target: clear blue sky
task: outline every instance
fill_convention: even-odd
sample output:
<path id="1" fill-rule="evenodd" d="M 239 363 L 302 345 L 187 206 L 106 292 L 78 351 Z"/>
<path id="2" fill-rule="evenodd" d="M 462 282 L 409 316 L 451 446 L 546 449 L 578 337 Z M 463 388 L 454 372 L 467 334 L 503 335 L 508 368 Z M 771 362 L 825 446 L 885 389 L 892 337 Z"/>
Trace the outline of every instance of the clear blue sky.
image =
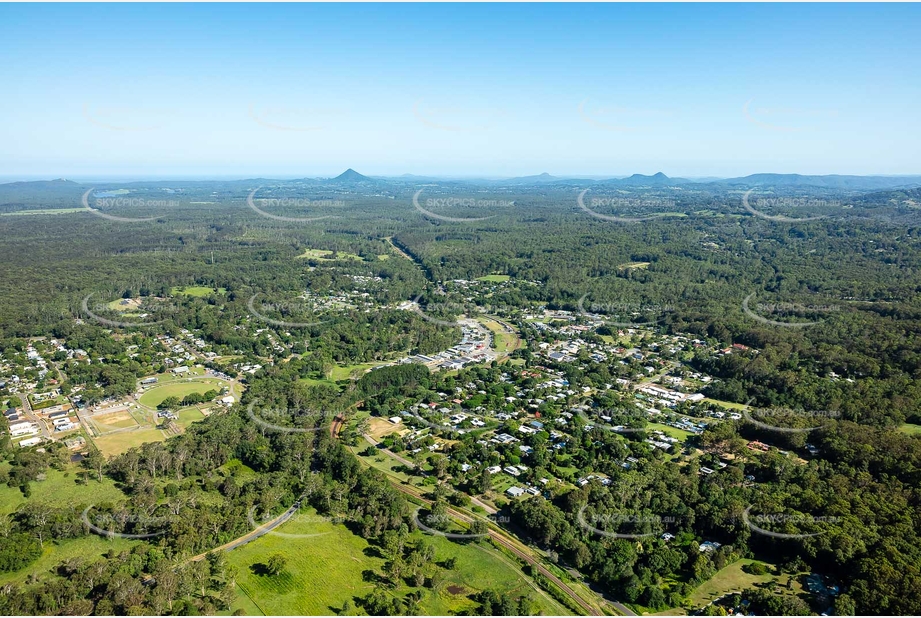
<path id="1" fill-rule="evenodd" d="M 2 5 L 0 16 L 0 175 L 53 177 L 326 176 L 350 167 L 367 174 L 521 175 L 548 172 L 558 175 L 620 175 L 661 171 L 673 176 L 728 176 L 759 172 L 886 174 L 920 173 L 921 5 L 289 5 Z"/>

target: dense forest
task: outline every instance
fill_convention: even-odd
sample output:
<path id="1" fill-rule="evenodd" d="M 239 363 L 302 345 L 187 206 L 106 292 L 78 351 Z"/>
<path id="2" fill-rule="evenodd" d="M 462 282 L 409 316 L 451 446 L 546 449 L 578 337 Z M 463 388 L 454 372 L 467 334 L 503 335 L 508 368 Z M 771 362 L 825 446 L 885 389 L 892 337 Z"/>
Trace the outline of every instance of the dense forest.
<path id="1" fill-rule="evenodd" d="M 342 516 L 352 530 L 384 548 L 413 521 L 406 500 L 376 471 L 363 468 L 326 428 L 330 414 L 294 415 L 282 423 L 316 432 L 268 432 L 245 413 L 253 400 L 270 408 L 348 413 L 358 405 L 382 417 L 453 383 L 414 366 L 375 372 L 334 386 L 304 383 L 327 375 L 331 367 L 441 351 L 456 342 L 457 331 L 398 308 L 402 302 L 443 298 L 445 282 L 499 273 L 536 284 L 503 290 L 490 299 L 495 305 L 579 310 L 580 300 L 595 307 L 654 307 L 656 328 L 755 349 L 757 353 L 694 358 L 694 367 L 717 378 L 705 394 L 730 402 L 836 411 L 836 416 L 808 437 L 821 454 L 803 467 L 777 457 L 712 478 L 665 464 L 634 441 L 572 429 L 579 456 L 603 468 L 614 482 L 508 504 L 519 533 L 581 571 L 613 597 L 655 608 L 678 606 L 691 588 L 737 557 L 762 556 L 784 569 L 806 564 L 834 575 L 847 589 L 833 607 L 838 614 L 921 614 L 921 495 L 921 439 L 895 431 L 904 423 L 921 423 L 921 269 L 921 218 L 910 204 L 911 191 L 859 192 L 836 187 L 764 189 L 777 198 L 815 198 L 811 221 L 780 222 L 748 214 L 734 187 L 594 187 L 595 196 L 630 194 L 640 200 L 668 201 L 669 215 L 630 225 L 592 217 L 578 207 L 576 186 L 471 186 L 443 183 L 431 195 L 489 195 L 504 204 L 487 213 L 462 205 L 449 212 L 455 218 L 489 215 L 487 220 L 463 223 L 425 217 L 412 207 L 410 184 L 367 187 L 278 183 L 264 194 L 343 202 L 310 209 L 332 218 L 305 224 L 278 222 L 247 209 L 246 197 L 256 185 L 241 183 L 175 183 L 167 198 L 158 183 L 131 184 L 132 195 L 177 204 L 110 211 L 121 216 L 156 217 L 148 223 L 123 223 L 84 213 L 11 215 L 20 210 L 78 207 L 83 186 L 6 187 L 0 215 L 0 353 L 21 355 L 29 337 L 56 336 L 108 363 L 65 362 L 66 387 L 81 385 L 88 403 L 133 392 L 138 378 L 164 369 L 151 358 L 126 354 L 128 348 L 187 328 L 223 353 L 266 364 L 248 380 L 243 402 L 162 443 L 151 443 L 108 460 L 93 451 L 83 462 L 87 495 L 102 478 L 114 479 L 125 498 L 92 507 L 125 534 L 157 534 L 156 538 L 97 562 L 69 561 L 41 581 L 10 584 L 0 596 L 0 614 L 178 614 L 226 610 L 234 576 L 217 554 L 193 563 L 187 559 L 247 532 L 250 510 L 276 515 L 301 498 L 324 514 Z M 80 517 L 87 503 L 59 508 L 32 501 L 11 516 L 0 536 L 0 571 L 14 571 L 36 560 L 45 542 L 89 534 Z M 705 555 L 692 543 L 675 549 L 656 537 L 642 543 L 590 535 L 576 520 L 616 512 L 672 514 L 676 536 L 718 538 L 723 548 Z M 765 512 L 802 512 L 831 518 L 821 535 L 793 541 L 753 535 L 741 518 L 751 504 Z M 19 450 L 6 443 L 4 481 L 29 496 L 30 483 L 68 457 L 61 448 Z M 153 324 L 113 328 L 87 314 L 82 304 L 89 297 L 101 302 L 141 298 Z M 761 436 L 757 427 L 728 421 L 704 431 L 699 443 L 731 453 Z M 368 306 L 306 308 L 303 292 L 371 299 Z M 483 406 L 509 395 L 492 366 L 464 373 L 486 384 Z M 527 612 L 526 601 L 483 594 L 483 613 Z M 423 582 L 426 549 L 400 546 L 398 562 L 416 565 Z M 374 593 L 363 602 L 369 614 L 409 613 Z M 454 463 L 479 460 L 476 441 L 458 436 Z M 594 373 L 570 373 L 573 383 L 603 383 L 617 376 L 601 365 Z M 762 611 L 793 614 L 803 610 L 758 597 Z M 172 293 L 183 285 L 224 290 L 201 298 Z M 666 599 L 659 583 L 677 573 L 685 583 Z M 790 449 L 803 448 L 805 434 L 774 437 Z M 630 454 L 641 461 L 629 474 L 617 464 Z M 635 211 L 600 206 L 599 214 L 643 215 Z M 272 340 L 290 343 L 292 352 L 276 356 Z M 236 475 L 234 461 L 256 472 L 251 478 Z M 94 304 L 96 315 L 113 320 L 119 314 Z M 302 256 L 307 249 L 333 251 L 332 257 Z M 479 479 L 463 479 L 461 486 L 475 494 Z M 757 491 L 741 483 L 747 474 L 760 480 Z"/>

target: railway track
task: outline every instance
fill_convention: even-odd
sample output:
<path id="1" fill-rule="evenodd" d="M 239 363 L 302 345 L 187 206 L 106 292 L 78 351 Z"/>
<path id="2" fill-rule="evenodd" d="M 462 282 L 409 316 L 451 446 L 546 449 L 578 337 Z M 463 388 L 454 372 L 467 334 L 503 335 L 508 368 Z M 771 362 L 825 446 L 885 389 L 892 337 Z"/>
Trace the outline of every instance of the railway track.
<path id="1" fill-rule="evenodd" d="M 512 539 L 503 533 L 490 527 L 488 533 L 491 540 L 498 545 L 505 548 L 518 558 L 533 567 L 544 577 L 555 585 L 575 603 L 588 615 L 595 616 L 605 615 L 600 609 L 587 601 L 546 567 L 534 556 L 529 548 L 518 541 Z M 395 481 L 391 478 L 391 485 L 397 490 L 426 504 L 431 505 L 432 501 L 424 497 L 422 491 Z M 330 425 L 330 434 L 333 439 L 337 439 L 344 424 L 344 417 L 337 415 Z M 448 506 L 447 512 L 457 519 L 468 524 L 474 522 L 474 517 Z"/>
<path id="2" fill-rule="evenodd" d="M 505 535 L 491 528 L 487 531 L 491 540 L 512 552 L 515 556 L 529 564 L 565 593 L 589 615 L 599 616 L 603 614 L 594 606 L 588 603 L 563 581 L 543 565 L 530 553 L 521 549 L 518 544 L 510 539 Z M 409 487 L 392 482 L 393 486 L 399 491 L 425 503 L 431 505 L 432 501 L 422 497 L 421 492 Z M 446 511 L 457 519 L 466 523 L 472 523 L 474 518 L 449 506 Z"/>

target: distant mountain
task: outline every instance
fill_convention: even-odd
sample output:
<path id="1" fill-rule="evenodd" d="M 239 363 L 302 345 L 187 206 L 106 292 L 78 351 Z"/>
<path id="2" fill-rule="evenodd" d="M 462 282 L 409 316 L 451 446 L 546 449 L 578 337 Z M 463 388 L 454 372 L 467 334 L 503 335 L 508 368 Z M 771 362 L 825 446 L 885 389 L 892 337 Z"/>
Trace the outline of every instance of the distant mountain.
<path id="1" fill-rule="evenodd" d="M 80 198 L 84 191 L 89 188 L 75 182 L 63 179 L 47 181 L 22 181 L 0 184 L 0 212 L 9 212 L 17 210 L 70 207 L 80 206 Z"/>
<path id="2" fill-rule="evenodd" d="M 26 188 L 40 190 L 55 190 L 80 188 L 82 185 L 73 181 L 61 178 L 53 180 L 21 181 L 0 184 L 0 187 L 7 189 L 15 189 Z"/>
<path id="3" fill-rule="evenodd" d="M 537 175 L 520 177 L 510 179 L 511 181 L 525 183 L 533 183 L 554 182 L 562 179 L 553 176 L 546 172 Z"/>
<path id="4" fill-rule="evenodd" d="M 688 183 L 689 181 L 683 178 L 670 178 L 661 171 L 653 175 L 634 174 L 626 178 L 612 179 L 604 182 L 604 184 L 612 184 L 626 186 L 671 186 Z"/>
<path id="5" fill-rule="evenodd" d="M 844 190 L 882 190 L 903 187 L 921 186 L 921 176 L 864 176 L 842 175 L 811 175 L 762 173 L 742 177 L 719 180 L 709 184 L 717 184 L 733 186 L 750 187 L 816 187 Z"/>
<path id="6" fill-rule="evenodd" d="M 330 179 L 330 182 L 343 183 L 375 182 L 372 178 L 363 175 L 350 168 L 337 177 Z"/>

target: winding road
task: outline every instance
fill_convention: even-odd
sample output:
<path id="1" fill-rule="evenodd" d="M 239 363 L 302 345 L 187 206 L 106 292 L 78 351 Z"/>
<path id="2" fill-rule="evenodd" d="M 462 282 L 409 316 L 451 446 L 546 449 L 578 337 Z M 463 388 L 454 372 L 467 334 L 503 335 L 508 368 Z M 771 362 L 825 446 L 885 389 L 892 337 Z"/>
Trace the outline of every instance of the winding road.
<path id="1" fill-rule="evenodd" d="M 229 551 L 246 544 L 263 536 L 287 521 L 300 509 L 300 498 L 296 503 L 281 515 L 274 519 L 261 525 L 250 532 L 227 543 L 213 549 L 190 558 L 189 562 L 199 561 L 205 558 L 207 554 L 220 551 Z"/>

